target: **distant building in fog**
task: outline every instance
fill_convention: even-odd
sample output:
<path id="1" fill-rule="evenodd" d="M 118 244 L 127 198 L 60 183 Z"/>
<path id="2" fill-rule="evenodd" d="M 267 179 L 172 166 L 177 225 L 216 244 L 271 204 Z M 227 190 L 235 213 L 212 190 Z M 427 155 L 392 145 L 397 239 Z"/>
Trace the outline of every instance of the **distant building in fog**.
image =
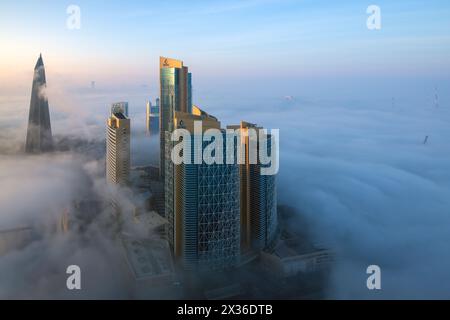
<path id="1" fill-rule="evenodd" d="M 128 102 L 115 102 L 117 103 L 113 103 L 111 107 L 111 115 L 118 113 L 121 113 L 127 117 L 129 117 Z"/>
<path id="2" fill-rule="evenodd" d="M 26 227 L 16 228 L 10 229 L 0 230 L 0 257 L 8 253 L 8 252 L 21 249 L 34 240 L 35 234 L 32 228 Z"/>
<path id="3" fill-rule="evenodd" d="M 329 250 L 318 248 L 313 248 L 308 251 L 300 249 L 298 243 L 294 243 L 287 241 L 280 241 L 271 253 L 262 252 L 261 257 L 261 262 L 264 268 L 278 277 L 290 277 L 295 276 L 300 273 L 310 273 L 326 269 L 331 267 L 334 260 L 334 253 Z"/>
<path id="4" fill-rule="evenodd" d="M 131 163 L 130 155 L 131 151 L 130 150 L 130 121 L 122 112 L 118 112 L 111 115 L 107 122 L 107 135 L 106 170 L 106 177 L 108 182 L 113 184 L 126 185 L 129 183 L 130 171 L 130 161 Z"/>
<path id="5" fill-rule="evenodd" d="M 146 107 L 146 130 L 147 134 L 152 136 L 154 135 L 158 135 L 159 133 L 159 99 L 156 100 L 156 104 L 154 107 L 150 101 L 147 102 Z"/>

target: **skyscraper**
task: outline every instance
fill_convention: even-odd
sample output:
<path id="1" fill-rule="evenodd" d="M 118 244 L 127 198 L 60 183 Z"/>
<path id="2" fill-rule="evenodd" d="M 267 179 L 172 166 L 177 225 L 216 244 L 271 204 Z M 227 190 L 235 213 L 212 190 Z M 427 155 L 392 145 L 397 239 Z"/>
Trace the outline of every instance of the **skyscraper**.
<path id="1" fill-rule="evenodd" d="M 48 100 L 45 92 L 46 82 L 45 70 L 42 55 L 40 55 L 35 66 L 32 87 L 28 126 L 25 151 L 28 153 L 36 153 L 47 152 L 53 150 L 53 143 L 49 111 Z"/>
<path id="2" fill-rule="evenodd" d="M 156 102 L 156 106 L 153 106 L 150 101 L 147 101 L 146 108 L 146 130 L 147 134 L 152 136 L 155 135 L 159 134 L 159 99 L 157 99 Z"/>
<path id="3" fill-rule="evenodd" d="M 194 152 L 191 152 L 192 158 L 191 164 L 175 164 L 171 159 L 171 152 L 174 145 L 170 138 L 171 132 L 166 132 L 166 150 L 165 196 L 166 216 L 168 220 L 168 239 L 175 258 L 186 268 L 219 270 L 235 266 L 239 263 L 240 253 L 240 209 L 239 168 L 237 164 L 207 164 L 203 161 L 198 164 L 194 163 Z M 175 111 L 173 123 L 174 129 L 183 128 L 191 132 L 191 147 L 194 151 L 195 140 L 202 141 L 207 129 L 220 129 L 220 122 L 215 118 L 202 111 L 197 115 Z M 194 121 L 202 121 L 203 133 L 198 135 L 194 135 Z M 226 145 L 227 134 L 222 130 L 224 145 Z M 203 151 L 208 144 L 201 141 Z"/>
<path id="4" fill-rule="evenodd" d="M 112 113 L 107 122 L 107 143 L 106 166 L 106 173 L 107 181 L 112 184 L 126 185 L 129 183 L 130 165 L 130 120 L 122 113 L 118 112 L 116 113 Z"/>
<path id="5" fill-rule="evenodd" d="M 275 152 L 275 148 L 272 144 L 271 136 L 267 134 L 259 134 L 262 128 L 250 123 L 242 121 L 240 125 L 227 126 L 228 129 L 240 130 L 242 155 L 245 160 L 240 166 L 241 206 L 241 247 L 243 251 L 248 250 L 261 250 L 271 246 L 276 239 L 278 227 L 277 206 L 276 179 L 276 175 L 262 175 L 261 172 L 262 165 L 259 159 L 252 164 L 250 153 L 254 151 L 259 154 L 259 148 L 267 148 L 269 152 Z M 254 135 L 250 134 L 248 129 L 253 129 Z M 252 144 L 256 147 L 251 151 Z"/>
<path id="6" fill-rule="evenodd" d="M 164 57 L 160 57 L 160 127 L 160 175 L 164 177 L 165 160 L 164 156 L 165 144 L 165 132 L 172 130 L 170 127 L 175 111 L 179 111 L 187 113 L 192 113 L 192 94 L 191 73 L 188 72 L 188 67 L 184 66 L 182 61 Z"/>

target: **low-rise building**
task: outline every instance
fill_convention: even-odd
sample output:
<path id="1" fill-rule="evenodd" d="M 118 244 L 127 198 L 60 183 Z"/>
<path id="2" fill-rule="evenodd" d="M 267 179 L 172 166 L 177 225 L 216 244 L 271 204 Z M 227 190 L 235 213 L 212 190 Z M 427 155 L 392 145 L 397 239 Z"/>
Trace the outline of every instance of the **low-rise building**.
<path id="1" fill-rule="evenodd" d="M 15 228 L 0 230 L 0 257 L 12 251 L 21 249 L 31 242 L 32 242 L 35 237 L 35 234 L 32 228 L 28 227 L 19 227 Z"/>
<path id="2" fill-rule="evenodd" d="M 262 252 L 261 256 L 261 260 L 265 269 L 269 271 L 274 275 L 281 277 L 289 277 L 294 276 L 300 273 L 308 273 L 321 270 L 330 266 L 334 259 L 333 253 L 330 250 L 312 247 L 305 248 L 300 246 L 298 242 L 291 240 L 280 240 L 271 253 Z"/>
<path id="3" fill-rule="evenodd" d="M 169 246 L 166 240 L 156 238 L 148 239 L 142 239 L 127 237 L 123 237 L 121 241 L 124 249 L 127 268 L 127 272 L 130 278 L 132 286 L 133 298 L 156 298 L 155 294 L 159 292 L 164 292 L 168 297 L 176 295 L 179 290 L 176 283 L 175 271 Z"/>

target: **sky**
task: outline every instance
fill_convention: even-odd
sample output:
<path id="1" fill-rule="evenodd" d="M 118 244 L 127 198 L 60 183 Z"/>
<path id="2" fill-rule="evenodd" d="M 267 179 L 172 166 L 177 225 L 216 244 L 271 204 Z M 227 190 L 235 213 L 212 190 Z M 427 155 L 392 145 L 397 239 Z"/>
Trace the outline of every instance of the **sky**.
<path id="1" fill-rule="evenodd" d="M 28 89 L 30 73 L 38 56 L 42 51 L 47 70 L 52 73 L 52 80 L 73 87 L 87 87 L 95 80 L 99 88 L 118 88 L 130 91 L 134 88 L 145 88 L 149 95 L 155 96 L 158 89 L 158 57 L 162 55 L 182 59 L 194 74 L 194 89 L 201 100 L 212 89 L 225 95 L 316 95 L 318 90 L 344 95 L 349 88 L 362 96 L 374 90 L 386 96 L 393 95 L 388 89 L 397 88 L 399 94 L 408 95 L 410 85 L 416 89 L 424 85 L 417 78 L 425 79 L 434 85 L 447 86 L 450 67 L 450 22 L 450 4 L 444 0 L 419 1 L 413 0 L 392 1 L 384 0 L 375 1 L 271 0 L 217 1 L 127 1 L 126 5 L 121 1 L 1 1 L 0 6 L 0 84 L 0 94 L 22 93 Z M 369 30 L 365 24 L 369 16 L 365 11 L 373 3 L 381 8 L 381 30 Z M 66 24 L 69 15 L 65 12 L 71 4 L 79 6 L 81 15 L 80 29 L 70 30 Z M 260 90 L 261 84 L 272 90 Z"/>

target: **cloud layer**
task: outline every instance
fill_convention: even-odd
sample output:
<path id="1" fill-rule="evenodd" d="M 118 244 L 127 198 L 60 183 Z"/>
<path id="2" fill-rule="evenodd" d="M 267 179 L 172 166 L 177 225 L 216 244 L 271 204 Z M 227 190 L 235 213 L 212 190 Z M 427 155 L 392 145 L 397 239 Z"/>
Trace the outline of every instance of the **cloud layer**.
<path id="1" fill-rule="evenodd" d="M 337 298 L 450 298 L 450 255 L 449 251 L 450 199 L 450 110 L 444 107 L 436 109 L 429 105 L 409 104 L 399 101 L 395 107 L 389 102 L 376 104 L 360 103 L 280 103 L 276 113 L 262 111 L 254 117 L 266 126 L 280 128 L 281 160 L 279 191 L 282 203 L 294 205 L 305 215 L 313 226 L 313 233 L 317 241 L 328 246 L 337 252 L 337 263 L 333 271 L 333 280 L 328 296 Z M 371 264 L 380 265 L 382 272 L 382 290 L 378 292 L 368 291 L 366 285 L 366 268 Z M 426 135 L 429 140 L 424 144 Z"/>
<path id="2" fill-rule="evenodd" d="M 328 292 L 329 298 L 450 298 L 450 256 L 449 252 L 450 198 L 450 111 L 443 102 L 438 110 L 425 103 L 426 97 L 415 103 L 399 100 L 393 105 L 390 100 L 366 102 L 337 99 L 318 100 L 293 95 L 288 101 L 282 97 L 263 100 L 222 98 L 203 107 L 220 118 L 224 125 L 244 120 L 280 130 L 281 160 L 278 182 L 280 203 L 295 206 L 312 227 L 313 239 L 335 250 L 337 257 Z M 48 91 L 54 133 L 61 142 L 69 138 L 69 149 L 53 155 L 29 157 L 21 153 L 25 136 L 28 102 L 24 99 L 2 100 L 0 147 L 1 229 L 37 222 L 45 225 L 75 200 L 89 193 L 101 197 L 105 188 L 104 179 L 103 141 L 105 132 L 104 122 L 108 113 L 108 104 L 123 97 L 88 93 L 68 94 L 65 90 L 49 87 Z M 0 297 L 68 297 L 60 286 L 66 277 L 61 268 L 71 261 L 82 261 L 94 286 L 85 292 L 86 297 L 123 297 L 128 294 L 126 280 L 116 276 L 119 272 L 108 267 L 117 264 L 117 247 L 97 229 L 106 218 L 101 211 L 94 222 L 82 236 L 70 235 L 64 239 L 45 233 L 41 239 L 25 249 L 0 258 L 0 273 L 12 276 L 0 279 Z M 133 157 L 135 166 L 157 162 L 157 142 L 143 136 L 145 102 L 143 93 L 131 104 L 133 135 Z M 380 265 L 382 272 L 382 291 L 373 292 L 366 289 L 366 267 L 372 264 Z"/>

